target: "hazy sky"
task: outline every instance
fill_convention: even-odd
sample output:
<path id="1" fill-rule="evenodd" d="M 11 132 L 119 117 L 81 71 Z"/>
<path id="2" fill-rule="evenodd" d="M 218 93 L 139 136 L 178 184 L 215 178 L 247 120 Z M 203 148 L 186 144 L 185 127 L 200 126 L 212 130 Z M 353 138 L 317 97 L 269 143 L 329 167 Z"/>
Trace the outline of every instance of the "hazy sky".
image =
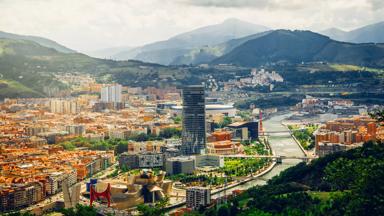
<path id="1" fill-rule="evenodd" d="M 320 30 L 330 27 L 336 27 L 346 30 L 377 22 L 384 21 L 384 0 L 0 0 L 0 30 L 15 33 L 43 36 L 54 40 L 70 48 L 81 51 L 124 45 L 135 46 L 159 40 L 163 40 L 182 32 L 191 30 L 198 27 L 211 24 L 219 23 L 228 18 L 236 18 L 250 22 L 274 28 L 305 29 Z"/>

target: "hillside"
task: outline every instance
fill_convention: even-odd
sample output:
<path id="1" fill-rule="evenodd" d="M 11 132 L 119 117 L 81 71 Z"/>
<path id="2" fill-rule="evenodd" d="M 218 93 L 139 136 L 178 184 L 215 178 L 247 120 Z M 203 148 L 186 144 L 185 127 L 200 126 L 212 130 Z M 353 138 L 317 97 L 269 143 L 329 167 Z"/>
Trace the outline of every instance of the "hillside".
<path id="1" fill-rule="evenodd" d="M 219 24 L 202 27 L 191 31 L 174 36 L 167 40 L 153 43 L 118 53 L 112 57 L 115 59 L 123 60 L 130 59 L 134 59 L 149 62 L 164 64 L 170 64 L 177 57 L 186 54 L 192 49 L 204 46 L 218 44 L 232 39 L 239 38 L 249 35 L 268 30 L 268 28 L 239 20 L 235 19 L 229 19 Z"/>
<path id="2" fill-rule="evenodd" d="M 326 35 L 335 40 L 348 42 L 359 43 L 384 43 L 384 22 L 381 22 L 377 23 L 365 26 L 349 31 L 345 31 L 335 28 L 328 29 L 321 32 L 319 32 L 325 35 Z"/>
<path id="3" fill-rule="evenodd" d="M 100 82 L 109 82 L 119 80 L 120 84 L 135 86 L 143 86 L 154 85 L 159 86 L 172 84 L 180 84 L 179 82 L 185 78 L 186 74 L 183 70 L 179 70 L 155 64 L 145 63 L 137 61 L 116 61 L 93 58 L 83 54 L 77 53 L 61 53 L 52 48 L 48 48 L 31 41 L 10 39 L 0 39 L 0 79 L 1 83 L 0 88 L 0 99 L 6 97 L 12 97 L 47 96 L 58 92 L 68 87 L 56 80 L 55 74 L 76 72 L 93 74 Z"/>
<path id="4" fill-rule="evenodd" d="M 335 63 L 350 64 L 374 67 L 384 67 L 384 44 L 375 44 L 371 43 L 363 44 L 357 44 L 334 41 L 328 37 L 308 31 L 302 31 L 276 30 L 257 38 L 248 41 L 235 48 L 230 52 L 212 61 L 211 64 L 232 64 L 244 66 L 258 66 L 267 64 L 284 63 L 291 63 L 295 64 L 303 62 L 324 61 Z"/>
<path id="5" fill-rule="evenodd" d="M 309 164 L 301 163 L 284 171 L 269 181 L 267 185 L 263 186 L 257 186 L 246 191 L 242 194 L 230 200 L 227 204 L 223 204 L 218 208 L 211 208 L 204 211 L 204 215 L 210 215 L 210 216 L 221 215 L 241 216 L 250 215 L 322 215 L 383 215 L 384 211 L 384 144 L 365 143 L 363 147 L 358 148 L 344 152 L 335 153 L 313 161 Z M 202 215 L 197 212 L 196 215 Z"/>
<path id="6" fill-rule="evenodd" d="M 191 64 L 195 65 L 203 63 L 208 63 L 213 60 L 231 51 L 238 46 L 250 40 L 255 39 L 270 33 L 270 31 L 263 32 L 235 39 L 230 40 L 222 43 L 210 46 L 206 46 L 193 49 L 189 50 L 186 54 L 176 57 L 171 63 L 172 65 Z"/>
<path id="7" fill-rule="evenodd" d="M 63 46 L 56 42 L 52 40 L 46 38 L 34 36 L 22 35 L 14 34 L 1 31 L 0 32 L 0 38 L 11 39 L 22 40 L 26 40 L 35 42 L 41 45 L 46 47 L 55 49 L 57 51 L 64 53 L 74 53 L 77 51 L 75 51 Z"/>

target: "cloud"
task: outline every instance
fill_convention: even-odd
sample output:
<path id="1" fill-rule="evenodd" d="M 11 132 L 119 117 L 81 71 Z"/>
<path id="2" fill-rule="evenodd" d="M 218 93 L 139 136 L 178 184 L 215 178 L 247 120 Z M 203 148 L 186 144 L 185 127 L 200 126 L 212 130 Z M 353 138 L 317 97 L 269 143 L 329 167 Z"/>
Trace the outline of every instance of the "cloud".
<path id="1" fill-rule="evenodd" d="M 380 10 L 384 8 L 384 1 L 382 0 L 368 0 L 368 1 L 371 5 L 373 10 Z"/>
<path id="2" fill-rule="evenodd" d="M 164 40 L 179 33 L 192 30 L 199 27 L 219 23 L 229 18 L 236 18 L 253 23 L 263 25 L 272 28 L 305 29 L 320 30 L 330 27 L 337 27 L 347 30 L 383 20 L 384 1 L 378 0 L 245 0 L 113 0 L 0 0 L 0 30 L 9 32 L 47 37 L 74 49 L 82 51 L 117 46 L 135 46 L 160 40 Z"/>
<path id="3" fill-rule="evenodd" d="M 312 4 L 313 2 L 306 0 L 180 0 L 184 3 L 196 6 L 207 7 L 232 8 L 247 8 L 268 9 L 292 9 L 292 10 L 304 8 L 308 3 Z"/>

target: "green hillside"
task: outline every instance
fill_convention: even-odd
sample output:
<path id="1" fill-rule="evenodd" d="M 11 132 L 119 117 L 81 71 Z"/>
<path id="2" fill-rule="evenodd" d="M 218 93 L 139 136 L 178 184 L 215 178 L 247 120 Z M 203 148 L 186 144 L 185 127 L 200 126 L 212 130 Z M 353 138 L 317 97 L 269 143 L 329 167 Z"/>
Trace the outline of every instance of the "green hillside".
<path id="1" fill-rule="evenodd" d="M 41 45 L 42 46 L 55 49 L 56 50 L 60 52 L 67 53 L 75 53 L 76 51 L 70 49 L 52 40 L 46 38 L 34 36 L 25 35 L 21 35 L 9 33 L 1 31 L 0 32 L 0 38 L 8 39 L 21 40 L 25 40 L 32 41 Z"/>
<path id="2" fill-rule="evenodd" d="M 284 171 L 269 181 L 267 185 L 259 186 L 249 189 L 242 194 L 229 200 L 228 204 L 221 204 L 218 208 L 204 209 L 192 215 L 200 215 L 219 216 L 228 215 L 234 216 L 259 215 L 265 216 L 280 215 L 332 215 L 336 216 L 349 215 L 384 215 L 384 144 L 378 144 L 370 142 L 361 147 L 355 149 L 326 156 L 322 158 L 314 160 L 309 164 L 301 163 Z"/>
<path id="3" fill-rule="evenodd" d="M 261 37 L 247 41 L 234 49 L 230 52 L 212 61 L 213 64 L 219 64 L 224 63 L 245 66 L 258 66 L 268 64 L 296 64 L 304 62 L 316 62 L 323 61 L 332 63 L 349 64 L 372 67 L 384 67 L 384 44 L 375 44 L 371 43 L 361 44 L 357 44 L 334 41 L 327 37 L 319 34 L 308 31 L 301 31 L 275 30 Z"/>
<path id="4" fill-rule="evenodd" d="M 83 54 L 77 53 L 61 53 L 52 48 L 48 48 L 31 41 L 24 40 L 4 39 L 0 39 L 0 79 L 17 82 L 17 84 L 25 89 L 31 89 L 30 93 L 23 96 L 46 96 L 52 89 L 56 91 L 67 87 L 56 80 L 54 75 L 58 73 L 76 72 L 93 74 L 99 81 L 104 82 L 117 81 L 122 84 L 136 86 L 149 86 L 147 85 L 165 86 L 172 82 L 175 84 L 185 78 L 185 74 L 176 68 L 167 67 L 161 65 L 145 63 L 137 61 L 116 61 L 93 58 Z M 13 95 L 22 96 L 21 92 L 14 92 L 15 88 L 8 88 L 8 94 L 1 94 L 0 98 Z"/>

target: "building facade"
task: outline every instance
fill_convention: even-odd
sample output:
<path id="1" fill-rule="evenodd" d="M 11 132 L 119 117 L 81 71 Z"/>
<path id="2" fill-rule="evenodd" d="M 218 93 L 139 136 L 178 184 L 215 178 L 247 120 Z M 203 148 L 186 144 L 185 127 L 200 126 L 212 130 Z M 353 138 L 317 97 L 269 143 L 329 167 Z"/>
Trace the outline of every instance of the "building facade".
<path id="1" fill-rule="evenodd" d="M 189 155 L 200 154 L 204 152 L 206 147 L 205 112 L 205 95 L 204 86 L 195 85 L 197 86 L 188 86 L 183 88 L 183 110 L 182 114 L 183 118 L 182 128 L 183 126 L 182 135 L 182 154 Z"/>
<path id="2" fill-rule="evenodd" d="M 171 175 L 180 174 L 182 173 L 187 174 L 191 174 L 195 171 L 196 167 L 196 160 L 195 156 L 178 156 L 180 157 L 175 157 L 166 159 L 166 163 L 165 168 L 167 173 Z"/>
<path id="3" fill-rule="evenodd" d="M 118 84 L 115 85 L 102 87 L 104 88 L 101 89 L 101 101 L 104 102 L 113 102 L 117 103 L 122 102 L 122 86 Z"/>
<path id="4" fill-rule="evenodd" d="M 210 205 L 211 201 L 211 193 L 210 189 L 202 187 L 191 187 L 186 190 L 186 204 L 187 208 L 192 208 L 193 210 L 197 210 L 201 207 L 204 207 Z"/>

